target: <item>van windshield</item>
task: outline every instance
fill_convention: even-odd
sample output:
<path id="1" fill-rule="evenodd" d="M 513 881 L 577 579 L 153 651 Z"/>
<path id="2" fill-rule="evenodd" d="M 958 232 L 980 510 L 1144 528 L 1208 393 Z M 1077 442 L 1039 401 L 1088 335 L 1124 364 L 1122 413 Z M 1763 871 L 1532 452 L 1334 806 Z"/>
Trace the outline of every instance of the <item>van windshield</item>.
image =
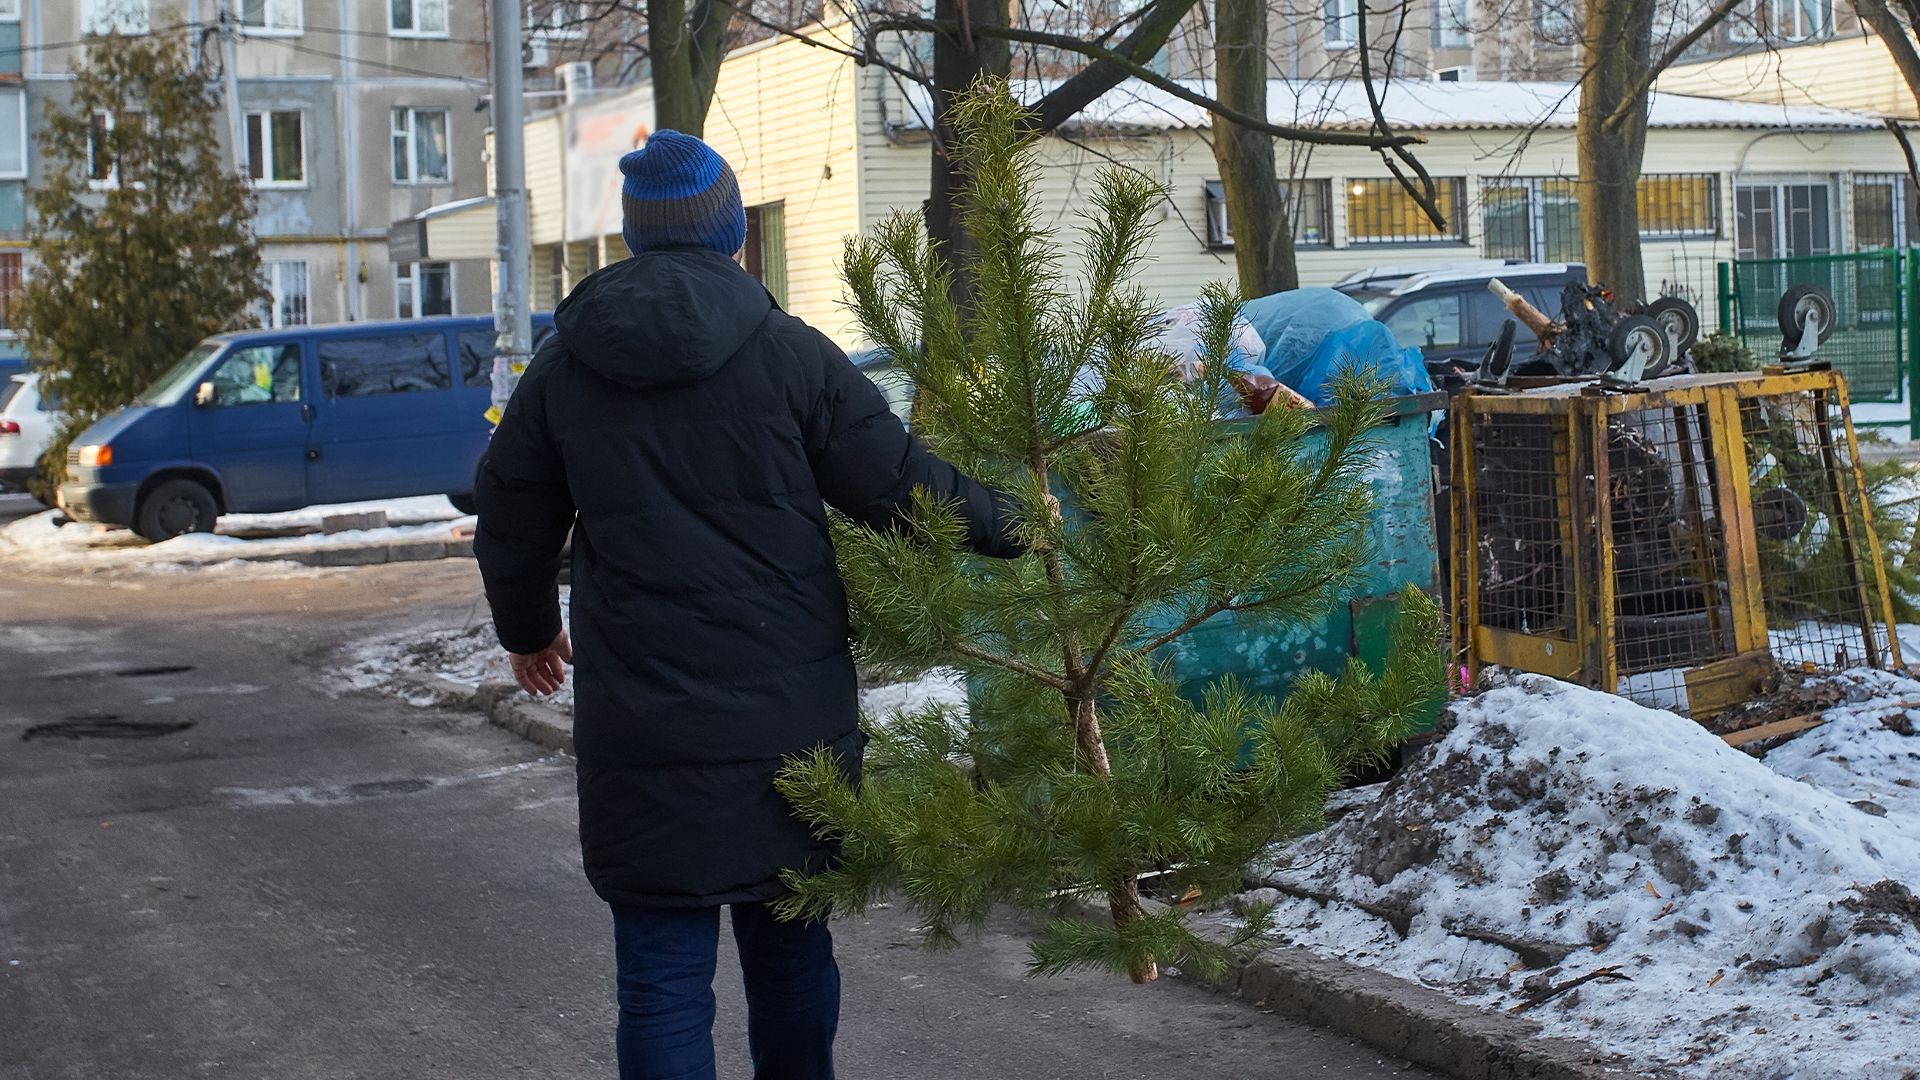
<path id="1" fill-rule="evenodd" d="M 207 342 L 196 346 L 172 368 L 133 400 L 136 405 L 163 406 L 175 404 L 187 391 L 203 364 L 223 347 L 220 343 Z"/>

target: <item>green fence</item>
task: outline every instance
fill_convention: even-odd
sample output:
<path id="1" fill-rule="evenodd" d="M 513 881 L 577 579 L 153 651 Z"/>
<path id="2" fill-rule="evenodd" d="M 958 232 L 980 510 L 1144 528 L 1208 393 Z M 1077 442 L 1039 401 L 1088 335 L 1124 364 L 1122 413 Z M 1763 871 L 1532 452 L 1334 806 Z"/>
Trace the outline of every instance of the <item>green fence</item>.
<path id="1" fill-rule="evenodd" d="M 1810 284 L 1824 288 L 1835 298 L 1837 326 L 1817 354 L 1845 376 L 1852 402 L 1920 402 L 1914 391 L 1916 284 L 1920 284 L 1920 248 L 1902 250 L 1889 249 L 1841 255 L 1765 260 L 1742 260 L 1720 264 L 1720 320 L 1722 328 L 1738 335 L 1760 362 L 1773 362 L 1783 341 L 1778 326 L 1777 306 L 1784 292 L 1795 285 Z M 1909 409 L 1915 432 L 1920 434 L 1920 410 Z M 1879 421 L 1895 425 L 1910 421 Z"/>

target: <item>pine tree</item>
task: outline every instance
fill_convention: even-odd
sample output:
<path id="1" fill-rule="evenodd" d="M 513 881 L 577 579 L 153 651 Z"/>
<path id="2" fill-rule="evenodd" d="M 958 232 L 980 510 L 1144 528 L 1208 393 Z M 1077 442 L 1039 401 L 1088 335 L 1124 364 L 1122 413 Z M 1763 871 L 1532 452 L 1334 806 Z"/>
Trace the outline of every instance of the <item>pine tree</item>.
<path id="1" fill-rule="evenodd" d="M 125 37 L 110 35 L 95 39 L 74 79 L 69 106 L 49 107 L 41 143 L 46 163 L 45 186 L 31 193 L 34 216 L 29 239 L 34 265 L 18 308 L 30 363 L 44 379 L 44 391 L 61 395 L 69 420 L 46 455 L 39 495 L 45 501 L 65 475 L 65 449 L 71 439 L 104 414 L 127 404 L 207 335 L 252 324 L 248 306 L 266 296 L 259 277 L 259 250 L 251 229 L 254 195 L 219 145 L 220 95 L 204 74 L 193 69 L 181 36 Z"/>
<path id="2" fill-rule="evenodd" d="M 824 752 L 791 763 L 779 786 L 806 820 L 844 846 L 840 864 L 815 876 L 790 875 L 786 917 L 855 912 L 895 891 L 925 918 L 931 943 L 950 943 L 1001 903 L 1042 911 L 1071 891 L 1105 896 L 1112 923 L 1054 918 L 1033 948 L 1036 973 L 1098 966 L 1148 981 L 1161 963 L 1183 960 L 1202 973 L 1219 970 L 1226 953 L 1191 932 L 1186 909 L 1143 906 L 1139 881 L 1172 898 L 1231 895 L 1272 845 L 1317 825 L 1328 794 L 1359 765 L 1380 759 L 1445 687 L 1436 608 L 1419 590 L 1407 590 L 1390 659 L 1377 678 L 1356 660 L 1337 678 L 1311 674 L 1279 705 L 1222 679 L 1195 701 L 1182 697 L 1163 650 L 1208 619 L 1229 614 L 1247 628 L 1315 622 L 1357 586 L 1369 548 L 1367 466 L 1383 387 L 1365 375 L 1349 376 L 1328 415 L 1281 409 L 1223 426 L 1215 410 L 1230 388 L 1219 362 L 1194 386 L 1168 381 L 1169 357 L 1154 345 L 1155 304 L 1131 281 L 1165 192 L 1137 171 L 1107 170 L 1095 184 L 1084 244 L 1085 281 L 1077 295 L 1061 286 L 1061 252 L 1038 220 L 1029 129 L 1003 83 L 982 82 L 959 106 L 977 315 L 955 310 L 942 261 L 911 214 L 847 243 L 844 271 L 862 331 L 917 384 L 917 432 L 938 454 L 1017 495 L 1029 555 L 1003 562 L 968 557 L 959 520 L 948 508 L 922 500 L 901 533 L 876 533 L 840 523 L 835 538 L 865 660 L 899 668 L 949 663 L 968 675 L 973 706 L 965 718 L 941 707 L 867 723 L 872 741 L 857 791 Z M 1225 358 L 1238 298 L 1215 286 L 1205 297 L 1205 356 Z M 1309 426 L 1323 421 L 1323 452 L 1308 450 Z"/>

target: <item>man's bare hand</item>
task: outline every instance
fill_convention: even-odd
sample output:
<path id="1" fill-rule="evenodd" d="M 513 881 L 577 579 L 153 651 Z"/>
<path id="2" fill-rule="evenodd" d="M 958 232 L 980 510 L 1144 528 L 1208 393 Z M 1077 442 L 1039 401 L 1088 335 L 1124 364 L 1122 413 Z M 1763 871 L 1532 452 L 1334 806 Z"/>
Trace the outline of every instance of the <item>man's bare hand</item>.
<path id="1" fill-rule="evenodd" d="M 509 654 L 512 672 L 518 685 L 529 693 L 537 696 L 554 693 L 565 684 L 565 665 L 571 664 L 573 657 L 567 632 L 563 629 L 548 647 L 534 654 Z"/>

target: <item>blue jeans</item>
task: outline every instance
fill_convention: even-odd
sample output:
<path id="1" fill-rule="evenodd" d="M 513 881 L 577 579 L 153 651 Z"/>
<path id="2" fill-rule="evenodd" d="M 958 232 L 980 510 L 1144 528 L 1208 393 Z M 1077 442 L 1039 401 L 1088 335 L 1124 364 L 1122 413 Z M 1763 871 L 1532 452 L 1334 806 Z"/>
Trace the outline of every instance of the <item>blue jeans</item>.
<path id="1" fill-rule="evenodd" d="M 715 973 L 720 908 L 614 907 L 619 1013 L 616 1041 L 620 1080 L 715 1080 L 715 1058 L 711 1032 L 716 1010 L 712 982 Z M 780 922 L 765 903 L 730 905 L 748 1005 L 748 1035 L 755 1080 L 833 1080 L 832 1047 L 839 1015 L 840 980 L 827 923 Z"/>

